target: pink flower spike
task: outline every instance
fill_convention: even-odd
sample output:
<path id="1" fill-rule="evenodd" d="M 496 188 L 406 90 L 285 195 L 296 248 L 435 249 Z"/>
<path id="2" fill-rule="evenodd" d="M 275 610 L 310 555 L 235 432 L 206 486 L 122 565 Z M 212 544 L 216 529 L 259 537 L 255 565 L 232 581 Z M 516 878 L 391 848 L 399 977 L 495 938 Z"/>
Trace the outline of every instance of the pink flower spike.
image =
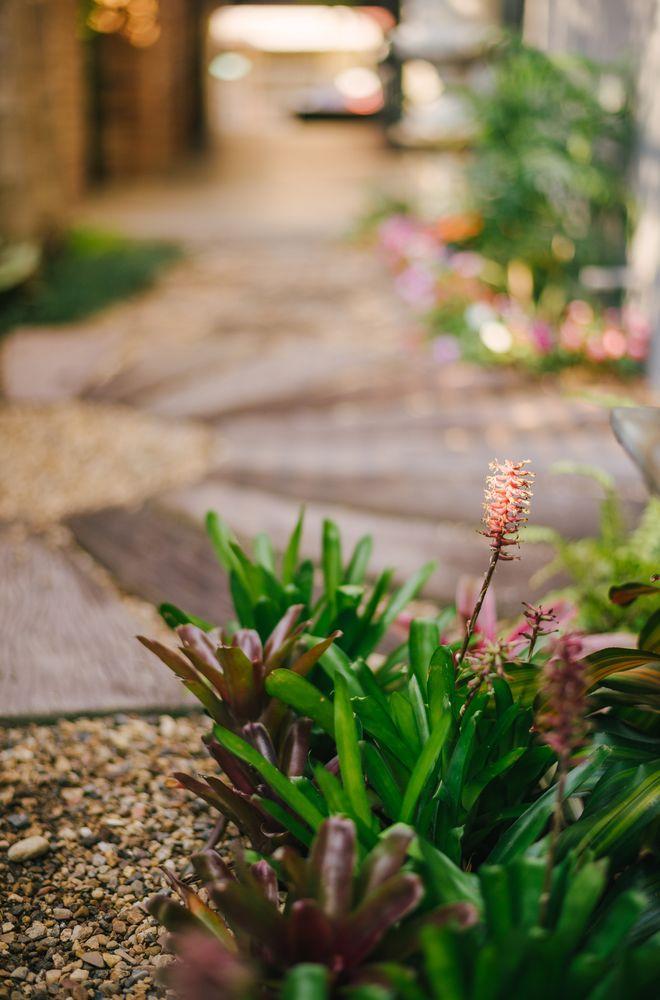
<path id="1" fill-rule="evenodd" d="M 505 547 L 517 545 L 520 528 L 527 522 L 532 491 L 533 473 L 524 467 L 529 464 L 529 459 L 515 463 L 508 460 L 501 463 L 496 461 L 490 464 L 491 473 L 486 480 L 483 521 L 484 529 L 482 533 L 491 540 L 491 548 L 498 552 L 500 558 L 506 560 L 515 558 L 502 551 Z"/>

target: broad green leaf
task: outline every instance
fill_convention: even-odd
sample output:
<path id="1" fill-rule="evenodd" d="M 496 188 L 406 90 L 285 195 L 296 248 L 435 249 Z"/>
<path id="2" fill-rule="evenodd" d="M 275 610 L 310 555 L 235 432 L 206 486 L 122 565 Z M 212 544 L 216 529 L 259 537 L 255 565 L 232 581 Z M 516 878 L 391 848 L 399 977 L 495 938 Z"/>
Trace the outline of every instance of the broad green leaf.
<path id="1" fill-rule="evenodd" d="M 426 706 L 425 706 L 417 677 L 413 675 L 410 679 L 408 685 L 408 694 L 413 713 L 420 745 L 424 745 L 430 734 L 429 723 Z"/>
<path id="2" fill-rule="evenodd" d="M 308 963 L 303 963 L 293 967 L 287 974 L 282 985 L 281 1000 L 326 1000 L 330 996 L 329 977 L 328 970 L 325 966 Z"/>
<path id="3" fill-rule="evenodd" d="M 585 865 L 570 877 L 553 934 L 553 940 L 558 949 L 562 950 L 570 944 L 574 944 L 580 941 L 606 885 L 607 860 L 593 862 Z"/>
<path id="4" fill-rule="evenodd" d="M 348 799 L 340 782 L 336 776 L 320 764 L 313 765 L 313 772 L 318 786 L 328 806 L 330 814 L 340 814 L 351 815 L 352 811 Z"/>
<path id="5" fill-rule="evenodd" d="M 390 716 L 383 712 L 373 700 L 368 698 L 354 698 L 353 705 L 356 713 L 364 729 L 378 742 L 382 749 L 392 753 L 409 772 L 413 769 L 417 759 L 417 751 L 401 737 Z"/>
<path id="6" fill-rule="evenodd" d="M 436 563 L 432 561 L 426 564 L 399 588 L 392 596 L 379 620 L 381 624 L 389 627 L 423 587 L 436 568 Z"/>
<path id="7" fill-rule="evenodd" d="M 514 924 L 514 914 L 512 894 L 510 889 L 507 869 L 501 866 L 482 865 L 479 871 L 480 886 L 483 899 L 486 919 L 490 933 L 498 945 L 505 946 Z"/>
<path id="8" fill-rule="evenodd" d="M 518 819 L 502 836 L 489 856 L 489 863 L 505 863 L 522 854 L 534 843 L 543 830 L 553 812 L 557 789 L 556 785 L 550 788 L 531 806 Z M 579 791 L 595 785 L 602 771 L 603 766 L 611 752 L 608 746 L 600 746 L 593 751 L 588 760 L 569 773 L 566 784 L 566 794 L 567 798 Z"/>
<path id="9" fill-rule="evenodd" d="M 229 577 L 230 589 L 233 604 L 241 627 L 248 628 L 256 628 L 256 623 L 252 600 L 250 594 L 243 581 L 241 576 L 236 572 L 232 570 Z"/>
<path id="10" fill-rule="evenodd" d="M 285 776 L 273 765 L 271 764 L 249 744 L 240 737 L 221 726 L 215 724 L 213 732 L 219 743 L 241 760 L 255 768 L 255 769 L 278 796 L 315 831 L 325 817 L 311 804 L 303 793 Z"/>
<path id="11" fill-rule="evenodd" d="M 331 701 L 322 694 L 317 688 L 304 678 L 290 670 L 284 669 L 276 669 L 266 678 L 265 685 L 266 691 L 271 697 L 279 699 L 292 708 L 301 716 L 307 716 L 315 722 L 327 733 L 334 736 L 334 709 Z"/>
<path id="12" fill-rule="evenodd" d="M 261 532 L 256 535 L 253 542 L 253 549 L 256 562 L 271 574 L 275 573 L 275 556 L 271 538 L 265 533 Z"/>
<path id="13" fill-rule="evenodd" d="M 359 585 L 363 583 L 365 578 L 366 572 L 371 555 L 373 546 L 373 538 L 367 534 L 358 541 L 353 552 L 344 576 L 343 582 L 346 584 Z"/>
<path id="14" fill-rule="evenodd" d="M 453 656 L 451 650 L 445 646 L 440 646 L 435 651 L 431 660 L 428 679 L 428 700 L 431 724 L 434 725 L 443 715 L 451 710 L 455 689 L 455 669 Z"/>
<path id="15" fill-rule="evenodd" d="M 231 545 L 235 540 L 226 523 L 213 511 L 208 511 L 205 520 L 206 530 L 217 558 L 222 567 L 228 572 L 240 572 L 240 566 L 232 550 Z"/>
<path id="16" fill-rule="evenodd" d="M 483 791 L 491 781 L 512 767 L 526 752 L 526 748 L 518 747 L 501 757 L 492 764 L 484 769 L 477 772 L 477 778 L 463 787 L 462 803 L 465 810 L 470 811 Z"/>
<path id="17" fill-rule="evenodd" d="M 660 760 L 648 765 L 643 765 L 638 770 L 640 777 L 636 777 L 631 788 L 627 788 L 592 824 L 585 824 L 588 828 L 586 833 L 576 844 L 576 853 L 588 850 L 596 857 L 602 856 L 615 849 L 617 845 L 658 819 L 660 815 Z"/>
<path id="18" fill-rule="evenodd" d="M 307 827 L 278 803 L 270 799 L 254 795 L 253 801 L 258 804 L 260 808 L 278 822 L 282 827 L 290 832 L 299 842 L 308 847 L 311 845 L 313 839 Z"/>
<path id="19" fill-rule="evenodd" d="M 314 564 L 309 560 L 304 560 L 296 570 L 293 583 L 300 593 L 306 605 L 311 607 L 313 598 L 314 580 Z"/>
<path id="20" fill-rule="evenodd" d="M 528 857 L 523 856 L 515 859 L 512 863 L 506 866 L 510 882 L 512 897 L 515 903 L 515 914 L 517 926 L 523 928 L 536 926 L 539 920 L 542 895 L 546 876 L 546 858 Z"/>
<path id="21" fill-rule="evenodd" d="M 477 709 L 468 717 L 463 719 L 459 735 L 449 762 L 444 781 L 444 786 L 448 798 L 456 813 L 461 801 L 464 782 L 476 738 L 477 726 L 482 713 L 481 709 Z M 473 704 L 481 699 L 475 698 Z"/>
<path id="22" fill-rule="evenodd" d="M 412 822 L 416 807 L 420 796 L 427 782 L 432 776 L 445 741 L 449 732 L 451 721 L 447 714 L 434 724 L 428 741 L 422 749 L 405 791 L 399 818 L 402 822 L 408 823 Z"/>
<path id="23" fill-rule="evenodd" d="M 475 874 L 464 872 L 445 855 L 423 838 L 418 837 L 411 847 L 411 854 L 416 857 L 423 863 L 426 881 L 433 898 L 439 905 L 465 901 L 472 903 L 480 911 L 484 908 L 478 879 Z"/>
<path id="24" fill-rule="evenodd" d="M 414 619 L 410 625 L 409 642 L 410 667 L 418 682 L 422 694 L 426 697 L 430 662 L 440 643 L 439 631 L 436 622 L 430 619 Z"/>
<path id="25" fill-rule="evenodd" d="M 214 628 L 213 624 L 203 619 L 184 611 L 173 604 L 169 603 L 161 603 L 158 609 L 159 613 L 168 626 L 173 629 L 177 628 L 179 625 L 192 624 L 206 632 Z"/>
<path id="26" fill-rule="evenodd" d="M 326 597 L 330 603 L 334 602 L 336 590 L 341 585 L 343 573 L 342 564 L 341 541 L 339 531 L 335 523 L 327 519 L 323 521 L 322 544 L 322 563 Z"/>
<path id="27" fill-rule="evenodd" d="M 421 744 L 416 723 L 414 710 L 408 698 L 400 691 L 396 691 L 391 694 L 389 699 L 391 715 L 401 736 L 416 757 L 421 748 Z"/>
<path id="28" fill-rule="evenodd" d="M 454 933 L 447 929 L 429 926 L 422 931 L 422 942 L 428 981 L 432 992 L 432 1000 L 465 1000 L 467 994 L 462 977 L 461 963 Z"/>
<path id="29" fill-rule="evenodd" d="M 372 816 L 364 780 L 361 756 L 355 720 L 346 683 L 339 673 L 335 678 L 334 718 L 336 742 L 342 781 L 347 797 L 356 815 L 370 828 L 372 822 Z"/>
<path id="30" fill-rule="evenodd" d="M 386 762 L 378 750 L 371 743 L 365 742 L 362 746 L 362 756 L 369 783 L 381 801 L 385 813 L 394 821 L 400 814 L 402 803 L 402 796 L 396 781 Z"/>
<path id="31" fill-rule="evenodd" d="M 284 585 L 291 584 L 294 580 L 298 564 L 300 542 L 303 528 L 305 512 L 304 506 L 302 506 L 295 526 L 289 540 L 282 559 L 281 578 Z"/>

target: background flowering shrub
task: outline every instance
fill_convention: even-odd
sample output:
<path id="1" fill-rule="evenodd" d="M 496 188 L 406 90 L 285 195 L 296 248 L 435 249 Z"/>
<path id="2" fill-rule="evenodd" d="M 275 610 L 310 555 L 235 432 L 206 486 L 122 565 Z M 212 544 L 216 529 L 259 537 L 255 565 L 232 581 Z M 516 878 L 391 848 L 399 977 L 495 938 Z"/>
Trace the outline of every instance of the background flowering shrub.
<path id="1" fill-rule="evenodd" d="M 385 219 L 378 228 L 379 246 L 393 274 L 395 288 L 424 331 L 433 338 L 433 355 L 440 364 L 462 358 L 483 363 L 517 363 L 540 372 L 578 365 L 630 375 L 640 372 L 648 353 L 650 337 L 649 321 L 632 305 L 604 308 L 583 299 L 573 299 L 556 311 L 532 299 L 524 265 L 506 268 L 474 251 L 456 249 L 441 234 L 458 230 L 460 218 L 429 223 L 410 215 L 398 214 Z"/>

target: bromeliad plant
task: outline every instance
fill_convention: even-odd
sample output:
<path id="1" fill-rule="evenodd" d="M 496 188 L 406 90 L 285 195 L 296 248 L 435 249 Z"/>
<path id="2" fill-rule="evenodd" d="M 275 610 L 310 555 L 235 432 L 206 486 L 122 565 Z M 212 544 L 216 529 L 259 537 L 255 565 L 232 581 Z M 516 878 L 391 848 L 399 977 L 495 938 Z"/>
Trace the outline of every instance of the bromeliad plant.
<path id="1" fill-rule="evenodd" d="M 299 557 L 304 521 L 304 509 L 302 509 L 279 564 L 270 538 L 264 533 L 255 536 L 252 559 L 237 541 L 226 523 L 212 511 L 207 515 L 206 526 L 216 557 L 228 576 L 237 621 L 227 627 L 229 631 L 238 628 L 255 630 L 264 642 L 290 608 L 299 606 L 302 618 L 308 620 L 310 634 L 323 637 L 336 633 L 336 640 L 351 658 L 369 656 L 378 646 L 397 617 L 416 596 L 435 569 L 435 562 L 428 562 L 394 593 L 390 593 L 393 570 L 383 570 L 372 587 L 366 582 L 373 544 L 371 536 L 363 536 L 356 544 L 348 561 L 344 561 L 341 535 L 336 524 L 328 519 L 323 522 L 321 559 L 322 576 L 320 593 L 315 591 L 315 571 L 313 561 Z M 186 624 L 193 624 L 208 632 L 212 625 L 170 604 L 162 604 L 159 610 L 167 624 L 174 628 Z"/>
<path id="2" fill-rule="evenodd" d="M 215 723 L 206 743 L 223 776 L 177 778 L 234 822 L 253 849 L 249 865 L 239 851 L 231 862 L 208 850 L 194 862 L 203 890 L 168 874 L 182 903 L 161 896 L 149 905 L 171 932 L 176 955 L 170 982 L 185 1000 L 332 997 L 404 1000 L 446 996 L 470 1000 L 530 995 L 618 1000 L 622 981 L 633 998 L 647 990 L 660 949 L 660 910 L 652 901 L 660 880 L 655 836 L 660 822 L 659 686 L 660 610 L 642 627 L 637 648 L 594 649 L 587 636 L 562 631 L 549 608 L 524 605 L 523 624 L 502 641 L 479 629 L 499 560 L 510 559 L 529 510 L 531 477 L 525 462 L 497 464 L 487 482 L 483 532 L 490 542 L 490 558 L 483 582 L 463 617 L 464 634 L 443 644 L 438 620 L 413 620 L 406 645 L 378 666 L 348 654 L 331 635 L 319 641 L 308 633 L 304 607 L 290 608 L 265 640 L 256 630 L 241 628 L 229 634 L 179 622 L 180 649 L 170 664 L 205 702 Z M 621 603 L 658 594 L 654 581 L 613 588 L 612 599 Z"/>
<path id="3" fill-rule="evenodd" d="M 166 895 L 152 898 L 147 907 L 174 936 L 174 948 L 184 958 L 183 969 L 176 964 L 170 975 L 175 984 L 183 978 L 188 997 L 214 996 L 207 984 L 226 987 L 238 979 L 239 991 L 233 994 L 241 1000 L 251 996 L 276 997 L 291 991 L 297 996 L 342 995 L 348 986 L 381 979 L 370 969 L 375 955 L 395 951 L 403 958 L 418 951 L 424 927 L 451 925 L 467 927 L 477 919 L 473 905 L 461 902 L 420 910 L 425 890 L 420 876 L 405 867 L 414 831 L 400 824 L 384 832 L 370 853 L 360 858 L 354 824 L 350 820 L 335 816 L 322 822 L 306 859 L 290 847 L 280 849 L 270 863 L 263 860 L 249 865 L 238 855 L 232 870 L 215 852 L 205 852 L 192 859 L 196 873 L 203 883 L 211 906 L 196 892 L 171 874 L 166 876 L 181 898 L 181 904 Z M 315 986 L 311 993 L 299 993 L 304 981 Z M 194 968 L 190 962 L 191 946 L 197 959 Z M 284 899 L 280 901 L 280 885 L 284 886 Z M 307 974 L 291 971 L 303 967 Z M 417 910 L 415 920 L 406 919 Z"/>

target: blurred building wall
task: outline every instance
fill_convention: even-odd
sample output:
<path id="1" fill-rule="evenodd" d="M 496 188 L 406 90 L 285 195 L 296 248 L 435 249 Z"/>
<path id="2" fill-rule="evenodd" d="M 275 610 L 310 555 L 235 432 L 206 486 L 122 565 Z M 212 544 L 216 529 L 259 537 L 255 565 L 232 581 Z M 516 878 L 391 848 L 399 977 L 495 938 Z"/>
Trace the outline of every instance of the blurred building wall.
<path id="1" fill-rule="evenodd" d="M 0 0 L 0 238 L 9 241 L 40 238 L 57 231 L 70 204 L 83 188 L 85 173 L 85 103 L 82 55 L 76 35 L 79 0 Z"/>
<path id="2" fill-rule="evenodd" d="M 65 227 L 71 205 L 92 180 L 158 172 L 168 168 L 199 143 L 204 124 L 202 62 L 208 0 L 159 0 L 160 34 L 155 44 L 140 48 L 116 34 L 84 35 L 81 0 L 0 0 L 0 244 L 32 240 L 42 242 Z"/>
<path id="3" fill-rule="evenodd" d="M 524 25 L 525 41 L 547 50 L 579 53 L 600 61 L 626 62 L 636 78 L 638 101 L 638 141 L 633 171 L 633 182 L 639 210 L 639 218 L 630 252 L 631 290 L 651 319 L 654 331 L 654 347 L 651 360 L 651 376 L 656 385 L 660 385 L 660 0 L 579 0 L 526 0 Z"/>

